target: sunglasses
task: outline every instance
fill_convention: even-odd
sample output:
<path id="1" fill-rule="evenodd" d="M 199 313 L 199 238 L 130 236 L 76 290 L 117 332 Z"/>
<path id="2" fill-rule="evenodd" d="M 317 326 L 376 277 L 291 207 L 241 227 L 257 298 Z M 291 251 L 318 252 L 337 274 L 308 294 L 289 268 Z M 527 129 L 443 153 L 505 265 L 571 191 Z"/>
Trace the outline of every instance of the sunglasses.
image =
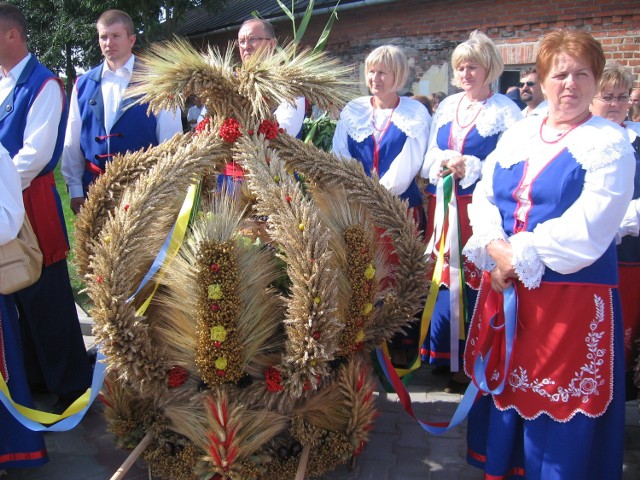
<path id="1" fill-rule="evenodd" d="M 517 84 L 518 88 L 523 88 L 525 85 L 531 88 L 531 87 L 535 86 L 537 82 L 531 81 L 527 81 L 525 82 L 520 82 Z"/>

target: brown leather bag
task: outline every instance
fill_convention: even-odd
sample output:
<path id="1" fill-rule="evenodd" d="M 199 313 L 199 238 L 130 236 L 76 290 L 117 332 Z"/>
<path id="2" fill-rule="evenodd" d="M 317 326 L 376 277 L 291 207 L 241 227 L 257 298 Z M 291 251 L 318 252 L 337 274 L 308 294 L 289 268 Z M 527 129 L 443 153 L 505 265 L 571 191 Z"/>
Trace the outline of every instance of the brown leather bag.
<path id="1" fill-rule="evenodd" d="M 39 279 L 42 268 L 42 253 L 39 248 L 38 242 L 27 216 L 25 215 L 24 222 L 16 238 L 3 245 L 0 245 L 0 294 L 8 295 L 23 289 L 33 284 Z"/>

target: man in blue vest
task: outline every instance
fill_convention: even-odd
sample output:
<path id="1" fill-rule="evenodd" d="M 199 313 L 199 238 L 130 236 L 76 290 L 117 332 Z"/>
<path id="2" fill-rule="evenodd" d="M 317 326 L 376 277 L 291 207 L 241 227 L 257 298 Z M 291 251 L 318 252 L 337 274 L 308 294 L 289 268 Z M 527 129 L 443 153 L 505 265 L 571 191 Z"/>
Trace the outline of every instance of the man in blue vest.
<path id="1" fill-rule="evenodd" d="M 91 368 L 85 349 L 67 269 L 66 256 L 69 249 L 65 225 L 55 184 L 53 172 L 61 153 L 67 116 L 65 95 L 62 82 L 50 71 L 40 64 L 27 48 L 27 25 L 24 17 L 17 7 L 3 2 L 0 6 L 0 97 L 3 103 L 0 113 L 0 142 L 8 151 L 20 175 L 26 212 L 38 239 L 43 255 L 44 267 L 37 283 L 13 295 L 19 311 L 25 364 L 29 381 L 33 390 L 41 389 L 58 395 L 57 411 L 61 410 L 90 386 Z"/>
<path id="2" fill-rule="evenodd" d="M 101 51 L 105 59 L 103 63 L 81 76 L 76 83 L 70 102 L 70 109 L 62 159 L 62 172 L 69 189 L 71 208 L 77 214 L 84 203 L 89 186 L 105 169 L 106 164 L 116 155 L 128 151 L 136 151 L 151 146 L 155 146 L 182 131 L 181 116 L 173 112 L 163 111 L 156 115 L 147 115 L 147 105 L 132 105 L 134 99 L 125 99 L 124 94 L 136 65 L 136 57 L 131 53 L 136 40 L 133 23 L 129 15 L 119 10 L 107 10 L 99 18 L 96 24 Z"/>

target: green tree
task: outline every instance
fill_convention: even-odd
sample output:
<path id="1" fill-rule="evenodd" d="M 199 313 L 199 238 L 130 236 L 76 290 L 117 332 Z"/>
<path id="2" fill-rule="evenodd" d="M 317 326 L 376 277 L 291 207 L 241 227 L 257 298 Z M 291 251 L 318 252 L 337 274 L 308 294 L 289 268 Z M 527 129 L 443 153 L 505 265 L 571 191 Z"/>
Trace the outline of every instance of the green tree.
<path id="1" fill-rule="evenodd" d="M 109 1 L 97 0 L 7 0 L 20 8 L 25 15 L 29 26 L 29 49 L 49 68 L 63 76 L 69 93 L 77 77 L 78 69 L 87 70 L 101 61 L 101 54 L 98 44 L 95 23 L 100 14 L 107 9 L 116 8 L 127 12 L 132 18 L 137 30 L 137 49 L 143 49 L 148 43 L 165 38 L 171 38 L 179 21 L 188 10 L 200 7 L 211 13 L 225 5 L 225 0 L 113 0 Z"/>

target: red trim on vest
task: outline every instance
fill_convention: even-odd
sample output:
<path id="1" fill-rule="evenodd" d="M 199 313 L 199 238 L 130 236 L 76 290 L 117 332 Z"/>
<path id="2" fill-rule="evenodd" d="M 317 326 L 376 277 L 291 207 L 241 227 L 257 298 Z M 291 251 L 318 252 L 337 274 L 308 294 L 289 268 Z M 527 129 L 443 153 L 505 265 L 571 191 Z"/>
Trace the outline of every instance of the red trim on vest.
<path id="1" fill-rule="evenodd" d="M 98 166 L 94 164 L 87 160 L 86 159 L 85 166 L 86 170 L 90 172 L 92 174 L 96 176 L 99 176 L 105 173 L 105 170 L 102 169 Z"/>
<path id="2" fill-rule="evenodd" d="M 66 259 L 69 247 L 59 213 L 54 192 L 56 187 L 53 172 L 33 179 L 30 185 L 23 192 L 23 198 L 26 212 L 33 228 L 43 255 L 43 265 L 47 266 L 62 260 Z"/>
<path id="3" fill-rule="evenodd" d="M 4 340 L 2 324 L 3 322 L 2 312 L 0 310 L 0 373 L 6 383 L 9 379 L 8 373 L 8 369 L 6 363 L 4 344 Z"/>

